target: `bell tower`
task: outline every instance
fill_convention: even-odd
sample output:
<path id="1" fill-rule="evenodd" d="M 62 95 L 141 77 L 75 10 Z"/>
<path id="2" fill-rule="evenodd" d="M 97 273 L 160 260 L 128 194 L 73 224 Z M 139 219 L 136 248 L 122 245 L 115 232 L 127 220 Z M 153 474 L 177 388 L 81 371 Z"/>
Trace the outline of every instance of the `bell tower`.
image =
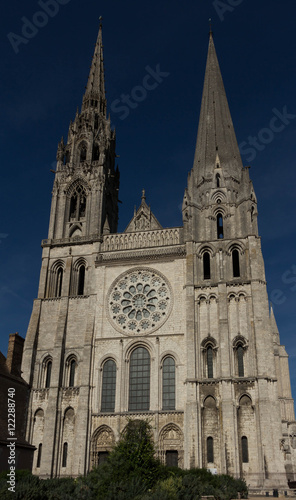
<path id="1" fill-rule="evenodd" d="M 58 146 L 57 155 L 57 165 L 53 190 L 48 240 L 81 238 L 88 239 L 99 239 L 104 232 L 116 232 L 118 219 L 118 204 L 119 172 L 115 165 L 115 130 L 111 129 L 110 118 L 106 118 L 106 103 L 104 77 L 102 36 L 102 23 L 100 25 L 99 31 L 89 76 L 82 104 L 81 113 L 77 111 L 74 121 L 70 123 L 67 142 L 62 138 Z"/>

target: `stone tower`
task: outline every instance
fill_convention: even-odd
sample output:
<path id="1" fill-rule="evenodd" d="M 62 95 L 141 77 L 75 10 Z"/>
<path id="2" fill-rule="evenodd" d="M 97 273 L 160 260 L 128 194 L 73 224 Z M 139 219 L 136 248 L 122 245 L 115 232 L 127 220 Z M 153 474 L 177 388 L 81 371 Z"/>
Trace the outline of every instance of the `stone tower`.
<path id="1" fill-rule="evenodd" d="M 281 345 L 273 311 L 269 311 L 264 266 L 257 224 L 257 203 L 248 168 L 243 168 L 211 33 L 195 155 L 183 201 L 183 226 L 164 229 L 153 214 L 143 192 L 141 202 L 123 233 L 117 233 L 117 213 L 119 174 L 115 167 L 115 135 L 106 116 L 102 45 L 102 29 L 101 25 L 81 111 L 70 125 L 67 144 L 61 141 L 58 150 L 48 239 L 43 241 L 42 264 L 38 297 L 35 301 L 25 344 L 23 365 L 24 377 L 32 386 L 27 437 L 37 448 L 32 471 L 43 477 L 83 474 L 104 460 L 127 423 L 127 417 L 150 419 L 159 456 L 164 462 L 182 467 L 204 467 L 244 478 L 255 492 L 287 487 L 287 478 L 294 479 L 296 472 L 296 427 L 287 356 Z"/>

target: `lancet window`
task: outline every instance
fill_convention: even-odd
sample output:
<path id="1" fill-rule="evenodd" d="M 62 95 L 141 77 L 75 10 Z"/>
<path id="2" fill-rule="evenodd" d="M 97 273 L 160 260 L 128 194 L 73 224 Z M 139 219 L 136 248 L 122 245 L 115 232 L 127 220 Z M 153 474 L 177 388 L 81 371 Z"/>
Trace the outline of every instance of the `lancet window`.
<path id="1" fill-rule="evenodd" d="M 83 186 L 79 184 L 75 188 L 75 189 L 72 193 L 70 201 L 70 210 L 69 219 L 70 221 L 74 220 L 78 221 L 85 218 L 86 212 L 86 199 L 87 199 L 85 190 Z"/>

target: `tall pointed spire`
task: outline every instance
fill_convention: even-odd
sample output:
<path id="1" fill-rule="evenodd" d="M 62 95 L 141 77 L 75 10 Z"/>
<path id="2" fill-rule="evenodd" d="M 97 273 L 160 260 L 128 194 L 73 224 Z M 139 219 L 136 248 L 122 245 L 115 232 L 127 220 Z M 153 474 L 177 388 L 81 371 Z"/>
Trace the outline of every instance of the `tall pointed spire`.
<path id="1" fill-rule="evenodd" d="M 210 29 L 210 35 L 208 53 L 202 99 L 198 131 L 194 163 L 194 169 L 195 175 L 198 181 L 203 178 L 211 178 L 216 164 L 217 156 L 219 159 L 220 165 L 225 175 L 238 178 L 242 167 L 242 163 L 234 129 L 218 61 L 213 40 L 212 32 Z"/>
<path id="2" fill-rule="evenodd" d="M 100 23 L 98 35 L 89 75 L 85 93 L 83 98 L 83 102 L 82 111 L 90 107 L 94 107 L 106 117 L 106 105 L 105 88 L 104 75 L 103 54 L 102 31 L 102 19 L 100 16 Z"/>

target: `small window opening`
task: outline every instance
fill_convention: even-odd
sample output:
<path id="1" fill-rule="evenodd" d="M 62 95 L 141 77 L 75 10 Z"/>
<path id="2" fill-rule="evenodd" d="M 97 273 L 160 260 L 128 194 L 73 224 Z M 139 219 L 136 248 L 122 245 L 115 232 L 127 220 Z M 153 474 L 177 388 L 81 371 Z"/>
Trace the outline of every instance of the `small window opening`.
<path id="1" fill-rule="evenodd" d="M 239 253 L 237 249 L 236 249 L 232 251 L 232 257 L 233 273 L 233 277 L 240 277 L 240 270 L 239 257 Z"/>
<path id="2" fill-rule="evenodd" d="M 213 443 L 213 439 L 212 437 L 208 437 L 207 440 L 207 462 L 210 463 L 214 463 L 214 454 Z"/>
<path id="3" fill-rule="evenodd" d="M 217 173 L 216 176 L 216 187 L 220 187 L 220 180 L 221 182 L 220 174 Z"/>
<path id="4" fill-rule="evenodd" d="M 63 450 L 62 463 L 62 467 L 64 467 L 64 469 L 67 465 L 67 460 L 68 448 L 68 444 L 66 441 L 63 445 Z"/>
<path id="5" fill-rule="evenodd" d="M 83 146 L 80 151 L 80 162 L 82 162 L 86 161 L 87 151 L 86 147 L 84 146 Z"/>
<path id="6" fill-rule="evenodd" d="M 167 451 L 166 452 L 166 465 L 170 467 L 178 467 L 178 451 L 174 450 L 169 450 Z"/>
<path id="7" fill-rule="evenodd" d="M 217 217 L 217 237 L 218 239 L 222 239 L 224 238 L 223 229 L 223 219 L 222 214 L 218 214 Z"/>
<path id="8" fill-rule="evenodd" d="M 246 436 L 244 436 L 241 438 L 242 452 L 242 461 L 243 463 L 247 463 L 249 462 L 248 451 L 248 440 Z"/>
<path id="9" fill-rule="evenodd" d="M 238 371 L 238 376 L 240 377 L 244 377 L 244 359 L 243 361 L 244 354 L 244 350 L 242 346 L 240 344 L 237 348 L 237 353 Z"/>
<path id="10" fill-rule="evenodd" d="M 210 265 L 210 254 L 207 252 L 206 251 L 203 255 L 203 263 L 204 279 L 209 279 L 211 278 Z"/>
<path id="11" fill-rule="evenodd" d="M 57 272 L 56 289 L 55 293 L 55 297 L 61 297 L 62 291 L 63 273 L 63 269 L 60 267 Z"/>
<path id="12" fill-rule="evenodd" d="M 78 295 L 84 295 L 84 291 L 85 275 L 85 267 L 86 266 L 82 265 L 79 267 L 78 278 Z"/>
<path id="13" fill-rule="evenodd" d="M 74 387 L 75 381 L 75 379 L 76 363 L 75 359 L 72 359 L 70 363 L 69 380 L 69 387 Z"/>
<path id="14" fill-rule="evenodd" d="M 213 378 L 213 350 L 212 346 L 208 346 L 207 349 L 206 353 L 207 355 L 207 377 L 209 378 Z"/>
<path id="15" fill-rule="evenodd" d="M 49 388 L 50 386 L 51 375 L 52 367 L 52 361 L 48 361 L 46 367 L 46 373 L 45 388 Z"/>
<path id="16" fill-rule="evenodd" d="M 41 463 L 42 447 L 42 443 L 40 443 L 38 447 L 37 463 L 36 466 L 38 468 L 40 468 Z"/>

